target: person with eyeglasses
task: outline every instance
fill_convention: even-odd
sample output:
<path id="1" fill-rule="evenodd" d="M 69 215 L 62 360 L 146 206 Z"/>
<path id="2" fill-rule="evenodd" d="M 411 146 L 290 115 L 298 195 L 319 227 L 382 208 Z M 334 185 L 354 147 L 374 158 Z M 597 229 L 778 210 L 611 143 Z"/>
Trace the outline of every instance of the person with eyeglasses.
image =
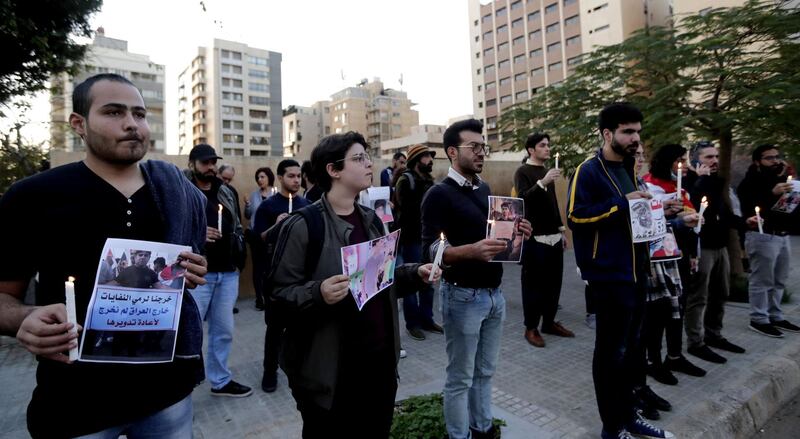
<path id="1" fill-rule="evenodd" d="M 723 177 L 719 175 L 719 151 L 711 142 L 699 142 L 694 146 L 692 158 L 696 177 L 689 178 L 684 186 L 689 192 L 693 206 L 700 206 L 703 198 L 706 197 L 708 204 L 702 219 L 703 223 L 699 236 L 699 250 L 697 262 L 691 269 L 692 274 L 686 284 L 686 302 L 684 316 L 684 326 L 687 338 L 687 353 L 709 362 L 720 364 L 725 363 L 727 359 L 710 348 L 714 348 L 734 353 L 744 353 L 745 349 L 729 341 L 722 335 L 724 312 L 730 288 L 730 262 L 727 248 L 731 229 L 739 230 L 745 226 L 741 217 L 737 216 L 726 201 L 726 186 Z"/>
<path id="2" fill-rule="evenodd" d="M 792 332 L 800 332 L 800 328 L 784 318 L 781 303 L 789 271 L 791 253 L 788 233 L 790 229 L 792 218 L 789 213 L 772 210 L 772 206 L 785 194 L 792 192 L 792 183 L 788 181 L 787 169 L 777 145 L 767 144 L 756 147 L 752 154 L 752 163 L 738 188 L 743 214 L 749 216 L 747 222 L 749 229 L 745 235 L 745 249 L 750 261 L 749 287 L 750 319 L 749 328 L 763 335 L 778 338 L 783 337 L 783 331 Z M 760 209 L 763 233 L 759 233 L 757 217 L 753 214 L 757 205 Z"/>
<path id="3" fill-rule="evenodd" d="M 404 264 L 394 268 L 394 283 L 390 288 L 375 295 L 359 310 L 350 289 L 350 278 L 342 273 L 341 247 L 367 242 L 386 235 L 385 227 L 374 211 L 355 203 L 357 195 L 372 184 L 373 173 L 371 157 L 366 151 L 369 145 L 360 133 L 350 132 L 324 137 L 311 153 L 312 170 L 316 182 L 324 192 L 320 200 L 304 209 L 318 209 L 319 219 L 316 226 L 322 238 L 320 252 L 314 268 L 309 267 L 310 228 L 315 226 L 312 221 L 306 222 L 306 215 L 297 212 L 282 221 L 273 258 L 278 261 L 273 271 L 271 295 L 287 314 L 280 361 L 303 421 L 302 438 L 389 438 L 397 386 L 397 364 L 400 354 L 397 295 L 422 289 L 428 281 L 432 264 Z"/>
<path id="4" fill-rule="evenodd" d="M 441 305 L 448 361 L 444 390 L 444 415 L 447 433 L 451 439 L 496 437 L 491 411 L 492 377 L 497 366 L 503 322 L 506 312 L 506 302 L 500 287 L 503 273 L 502 264 L 490 262 L 493 257 L 506 250 L 506 241 L 486 238 L 490 188 L 480 177 L 489 148 L 483 137 L 483 124 L 474 118 L 453 123 L 443 133 L 443 146 L 451 165 L 446 178 L 432 187 L 425 195 L 422 202 L 422 232 L 423 254 L 427 260 L 434 260 L 440 245 L 444 245 L 442 261 L 443 279 L 440 288 Z M 530 222 L 522 218 L 518 231 L 527 241 L 532 231 Z"/>

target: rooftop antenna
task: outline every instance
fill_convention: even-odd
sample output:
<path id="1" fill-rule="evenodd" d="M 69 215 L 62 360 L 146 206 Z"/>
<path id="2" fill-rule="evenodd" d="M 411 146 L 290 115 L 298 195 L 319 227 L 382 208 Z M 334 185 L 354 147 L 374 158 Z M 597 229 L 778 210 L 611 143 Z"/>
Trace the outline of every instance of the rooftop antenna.
<path id="1" fill-rule="evenodd" d="M 400 87 L 400 90 L 403 91 L 403 84 L 404 82 L 403 75 L 401 72 L 399 80 Z"/>

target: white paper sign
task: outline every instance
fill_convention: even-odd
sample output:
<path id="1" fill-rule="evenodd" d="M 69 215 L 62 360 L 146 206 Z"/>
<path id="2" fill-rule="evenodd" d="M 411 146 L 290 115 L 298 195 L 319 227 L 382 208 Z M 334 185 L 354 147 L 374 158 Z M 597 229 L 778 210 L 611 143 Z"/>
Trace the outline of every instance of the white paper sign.
<path id="1" fill-rule="evenodd" d="M 629 200 L 629 204 L 632 234 L 634 243 L 647 242 L 661 238 L 665 235 L 667 230 L 662 200 L 654 199 L 639 199 Z"/>

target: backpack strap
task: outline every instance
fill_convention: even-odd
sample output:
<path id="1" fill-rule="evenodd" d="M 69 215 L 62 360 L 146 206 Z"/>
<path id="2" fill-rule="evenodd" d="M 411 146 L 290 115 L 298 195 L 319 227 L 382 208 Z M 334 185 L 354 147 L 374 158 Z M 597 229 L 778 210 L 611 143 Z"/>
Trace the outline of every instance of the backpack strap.
<path id="1" fill-rule="evenodd" d="M 409 183 L 409 187 L 411 191 L 415 191 L 415 179 L 413 173 L 410 171 L 406 171 L 402 174 L 408 179 Z"/>
<path id="2" fill-rule="evenodd" d="M 321 255 L 324 241 L 324 220 L 321 203 L 315 203 L 302 208 L 297 211 L 304 219 L 306 223 L 308 232 L 308 245 L 306 255 L 305 271 L 308 278 L 314 273 Z"/>

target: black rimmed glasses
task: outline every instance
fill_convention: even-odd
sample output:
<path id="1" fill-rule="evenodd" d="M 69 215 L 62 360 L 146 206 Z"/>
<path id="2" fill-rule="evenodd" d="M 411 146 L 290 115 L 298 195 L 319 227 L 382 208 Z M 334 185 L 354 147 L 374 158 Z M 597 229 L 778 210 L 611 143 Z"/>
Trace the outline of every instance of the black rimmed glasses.
<path id="1" fill-rule="evenodd" d="M 490 154 L 490 147 L 487 143 L 471 142 L 465 145 L 458 145 L 459 148 L 471 148 L 472 152 L 477 155 L 483 153 L 487 156 Z"/>
<path id="2" fill-rule="evenodd" d="M 372 158 L 368 152 L 362 152 L 364 153 L 355 154 L 351 157 L 347 157 L 334 161 L 334 163 L 340 162 L 348 160 L 351 160 L 362 165 L 364 165 L 368 162 L 372 163 Z"/>

